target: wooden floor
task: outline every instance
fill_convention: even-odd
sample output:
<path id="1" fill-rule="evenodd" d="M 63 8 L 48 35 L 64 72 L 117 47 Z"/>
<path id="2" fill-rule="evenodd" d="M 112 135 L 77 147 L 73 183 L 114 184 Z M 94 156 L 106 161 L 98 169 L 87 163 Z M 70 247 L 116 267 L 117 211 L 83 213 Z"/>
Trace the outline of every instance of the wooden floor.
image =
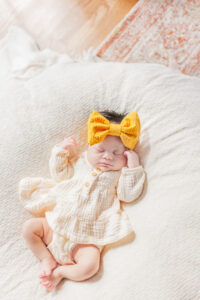
<path id="1" fill-rule="evenodd" d="M 124 17 L 136 3 L 139 0 L 47 0 L 31 0 L 27 1 L 21 0 L 0 0 L 0 38 L 3 37 L 11 25 L 17 25 L 25 29 L 38 43 L 41 49 L 46 48 L 50 48 L 60 52 L 71 51 L 75 53 L 79 53 L 83 50 L 87 50 L 90 46 L 96 48 L 106 37 L 112 30 Z"/>
<path id="2" fill-rule="evenodd" d="M 74 23 L 73 31 L 73 37 L 69 37 L 69 42 L 70 48 L 82 50 L 92 46 L 97 47 L 106 37 L 112 30 L 124 17 L 135 4 L 139 0 L 97 0 L 93 1 L 81 0 L 76 1 L 78 2 L 72 4 L 73 1 L 71 1 L 72 9 L 73 13 L 71 17 L 71 22 Z M 79 22 L 73 22 L 78 14 L 80 14 Z"/>

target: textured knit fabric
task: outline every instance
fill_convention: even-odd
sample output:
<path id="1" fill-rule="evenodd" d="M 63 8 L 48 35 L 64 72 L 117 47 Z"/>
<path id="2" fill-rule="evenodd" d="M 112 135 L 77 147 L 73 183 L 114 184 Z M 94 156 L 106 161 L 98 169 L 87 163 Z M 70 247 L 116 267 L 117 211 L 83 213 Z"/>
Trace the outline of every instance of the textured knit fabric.
<path id="1" fill-rule="evenodd" d="M 105 245 L 117 241 L 132 232 L 132 227 L 127 215 L 124 211 L 120 209 L 120 200 L 127 202 L 133 201 L 141 194 L 145 178 L 145 174 L 142 165 L 132 169 L 123 166 L 122 171 L 115 171 L 103 172 L 98 168 L 95 169 L 88 161 L 86 151 L 81 154 L 79 158 L 73 158 L 73 162 L 68 160 L 69 154 L 68 150 L 64 150 L 56 145 L 52 150 L 49 164 L 52 180 L 40 178 L 25 178 L 20 183 L 20 197 L 24 202 L 25 208 L 35 215 L 41 215 L 45 213 L 48 223 L 53 231 L 67 238 L 74 243 L 92 243 L 98 245 Z"/>
<path id="2" fill-rule="evenodd" d="M 75 263 L 73 255 L 73 251 L 78 244 L 70 241 L 69 239 L 55 232 L 54 231 L 52 240 L 50 243 L 47 247 L 52 254 L 54 258 L 55 258 L 57 262 L 63 265 L 66 264 L 73 264 Z M 99 249 L 100 253 L 103 249 L 103 246 L 95 246 Z"/>

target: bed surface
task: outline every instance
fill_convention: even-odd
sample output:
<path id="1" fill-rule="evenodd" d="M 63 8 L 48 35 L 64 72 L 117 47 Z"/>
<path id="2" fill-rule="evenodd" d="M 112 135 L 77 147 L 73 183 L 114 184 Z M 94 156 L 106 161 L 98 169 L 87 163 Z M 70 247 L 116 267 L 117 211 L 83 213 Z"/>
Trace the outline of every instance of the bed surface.
<path id="1" fill-rule="evenodd" d="M 130 64 L 80 61 L 75 63 L 70 57 L 46 49 L 40 50 L 33 37 L 19 28 L 12 28 L 0 43 L 0 80 L 0 159 L 1 175 L 0 200 L 1 228 L 0 241 L 1 271 L 1 298 L 5 300 L 24 299 L 60 299 L 81 300 L 85 299 L 128 300 L 198 300 L 200 296 L 199 292 L 200 264 L 199 243 L 200 230 L 199 217 L 200 204 L 199 200 L 200 188 L 199 181 L 200 159 L 200 106 L 199 102 L 200 86 L 200 78 L 183 75 L 161 65 L 151 64 Z M 134 235 L 105 249 L 102 256 L 102 265 L 97 275 L 87 281 L 79 283 L 65 280 L 53 293 L 47 293 L 38 281 L 39 263 L 28 248 L 21 235 L 21 228 L 24 221 L 31 217 L 23 208 L 18 199 L 18 183 L 22 178 L 40 176 L 49 178 L 48 160 L 52 146 L 67 135 L 74 135 L 83 150 L 86 146 L 86 123 L 91 110 L 102 110 L 107 108 L 121 112 L 137 110 L 141 121 L 141 133 L 140 140 L 136 148 L 147 176 L 143 193 L 135 203 L 124 205 L 134 230 Z"/>

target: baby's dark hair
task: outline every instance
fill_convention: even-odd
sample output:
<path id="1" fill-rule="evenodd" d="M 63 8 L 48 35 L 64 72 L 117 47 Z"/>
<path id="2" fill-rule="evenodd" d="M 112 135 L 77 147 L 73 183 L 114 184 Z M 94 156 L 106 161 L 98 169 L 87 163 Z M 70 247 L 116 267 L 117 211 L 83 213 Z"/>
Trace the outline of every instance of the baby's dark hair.
<path id="1" fill-rule="evenodd" d="M 106 110 L 104 111 L 100 111 L 99 113 L 101 114 L 110 121 L 112 122 L 119 123 L 123 120 L 122 119 L 127 115 L 125 114 L 116 113 L 115 111 L 110 111 Z"/>

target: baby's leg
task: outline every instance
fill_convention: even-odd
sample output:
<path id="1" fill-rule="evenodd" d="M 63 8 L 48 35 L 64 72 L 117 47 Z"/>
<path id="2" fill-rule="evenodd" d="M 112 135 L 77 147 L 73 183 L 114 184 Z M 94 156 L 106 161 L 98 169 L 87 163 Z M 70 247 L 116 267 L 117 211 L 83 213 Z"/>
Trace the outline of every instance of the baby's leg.
<path id="1" fill-rule="evenodd" d="M 40 277 L 45 276 L 50 276 L 52 272 L 56 267 L 57 263 L 52 255 L 45 245 L 47 245 L 51 242 L 52 238 L 52 231 L 47 222 L 45 218 L 32 218 L 28 220 L 23 224 L 23 235 L 33 253 L 40 259 L 41 263 L 41 268 Z"/>
<path id="2" fill-rule="evenodd" d="M 72 255 L 74 260 L 77 264 L 69 265 L 61 265 L 59 266 L 53 271 L 51 276 L 47 279 L 42 282 L 43 285 L 49 290 L 53 290 L 63 278 L 69 279 L 75 281 L 83 281 L 91 277 L 97 273 L 99 269 L 100 261 L 100 252 L 98 248 L 93 245 L 82 245 L 80 244 L 75 248 Z"/>

